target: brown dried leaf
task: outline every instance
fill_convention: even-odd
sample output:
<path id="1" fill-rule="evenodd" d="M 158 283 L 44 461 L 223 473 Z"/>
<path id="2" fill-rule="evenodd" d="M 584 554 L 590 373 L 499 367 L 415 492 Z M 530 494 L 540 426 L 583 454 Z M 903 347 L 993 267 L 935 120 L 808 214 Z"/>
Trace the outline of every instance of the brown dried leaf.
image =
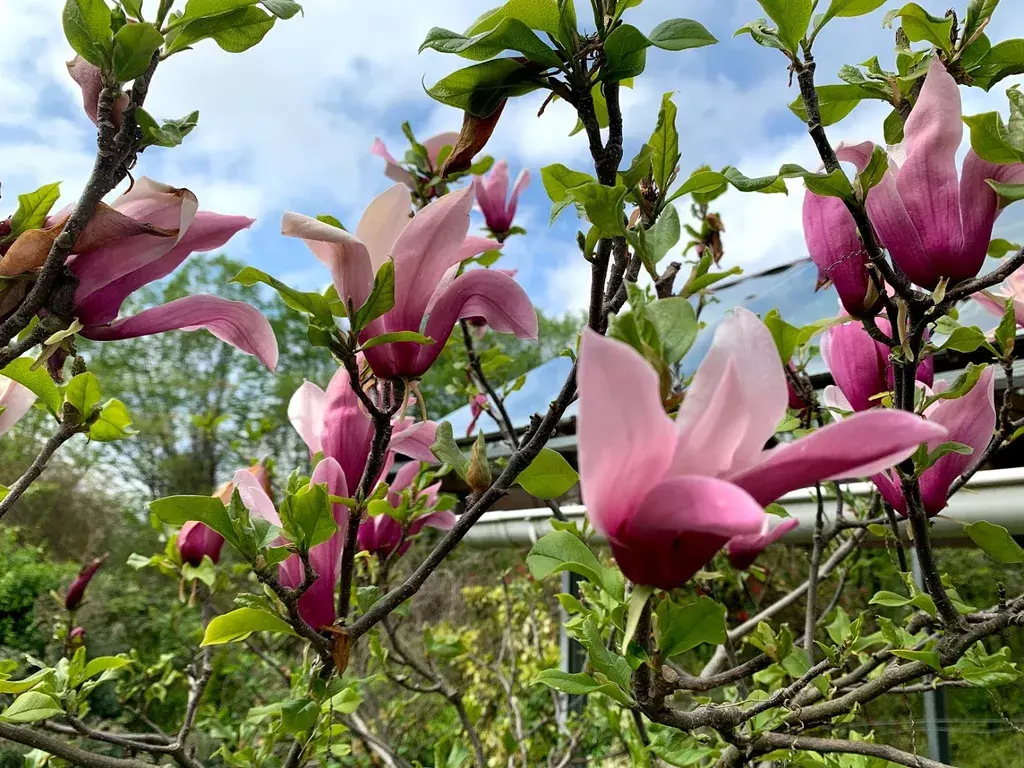
<path id="1" fill-rule="evenodd" d="M 450 173 L 463 172 L 469 169 L 473 162 L 473 158 L 483 149 L 493 133 L 507 101 L 503 100 L 494 112 L 484 118 L 479 118 L 464 112 L 464 120 L 459 138 L 440 170 L 439 174 L 443 179 Z"/>

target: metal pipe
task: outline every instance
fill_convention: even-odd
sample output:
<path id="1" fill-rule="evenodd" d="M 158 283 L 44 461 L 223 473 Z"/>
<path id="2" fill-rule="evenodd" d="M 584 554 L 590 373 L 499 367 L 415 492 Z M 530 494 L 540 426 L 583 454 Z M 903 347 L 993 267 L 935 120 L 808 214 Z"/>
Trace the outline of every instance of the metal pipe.
<path id="1" fill-rule="evenodd" d="M 1012 535 L 1024 535 L 1024 468 L 979 471 L 960 493 L 956 494 L 941 515 L 933 520 L 933 537 L 940 542 L 951 542 L 968 540 L 962 529 L 964 524 L 982 520 L 1005 527 Z M 537 508 L 489 512 L 470 530 L 465 539 L 467 545 L 476 547 L 521 546 L 531 545 L 550 530 L 550 508 Z M 817 503 L 812 490 L 804 489 L 786 495 L 778 501 L 800 524 L 782 540 L 791 544 L 809 544 L 812 540 Z M 871 483 L 857 482 L 844 485 L 847 492 L 859 497 L 869 496 L 874 487 Z M 561 509 L 569 520 L 583 521 L 585 513 L 584 505 L 566 505 Z M 834 522 L 834 505 L 826 509 L 827 525 Z"/>

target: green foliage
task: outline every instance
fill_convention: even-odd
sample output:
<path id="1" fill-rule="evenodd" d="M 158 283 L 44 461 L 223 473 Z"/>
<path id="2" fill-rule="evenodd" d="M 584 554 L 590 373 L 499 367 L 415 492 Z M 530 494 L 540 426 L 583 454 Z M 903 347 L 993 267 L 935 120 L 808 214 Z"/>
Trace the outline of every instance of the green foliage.
<path id="1" fill-rule="evenodd" d="M 566 493 L 579 482 L 579 475 L 568 463 L 562 455 L 548 448 L 543 448 L 527 468 L 521 472 L 516 481 L 520 485 L 529 493 L 539 499 L 557 499 Z"/>
<path id="2" fill-rule="evenodd" d="M 0 646 L 40 654 L 46 639 L 37 619 L 37 604 L 51 591 L 56 589 L 75 572 L 74 566 L 57 564 L 44 546 L 27 544 L 17 529 L 6 527 L 0 529 Z M 53 602 L 52 611 L 57 608 Z"/>

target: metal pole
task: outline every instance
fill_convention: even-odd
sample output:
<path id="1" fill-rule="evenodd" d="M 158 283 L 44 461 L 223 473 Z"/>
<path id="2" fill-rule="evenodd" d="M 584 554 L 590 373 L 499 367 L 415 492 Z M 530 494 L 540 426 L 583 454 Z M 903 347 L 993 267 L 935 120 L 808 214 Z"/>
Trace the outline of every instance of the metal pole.
<path id="1" fill-rule="evenodd" d="M 948 715 L 945 690 L 941 688 L 924 693 L 924 713 L 929 753 L 932 759 L 945 764 L 951 764 L 951 752 L 948 728 Z M 910 548 L 913 575 L 915 582 L 919 588 L 923 588 L 923 581 L 916 549 Z"/>
<path id="2" fill-rule="evenodd" d="M 562 608 L 559 632 L 561 670 L 567 673 L 578 673 L 583 671 L 586 659 L 585 649 L 565 632 L 565 624 L 568 619 L 566 612 Z M 584 579 L 576 574 L 569 571 L 563 571 L 561 575 L 563 593 L 579 598 L 579 583 Z M 571 713 L 581 714 L 585 706 L 586 695 L 567 695 L 566 714 Z"/>

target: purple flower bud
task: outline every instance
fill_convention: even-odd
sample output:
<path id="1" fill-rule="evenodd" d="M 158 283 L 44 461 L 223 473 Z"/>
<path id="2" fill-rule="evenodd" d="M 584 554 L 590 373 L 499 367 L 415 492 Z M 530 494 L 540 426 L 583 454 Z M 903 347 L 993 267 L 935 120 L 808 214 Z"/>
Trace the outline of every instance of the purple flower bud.
<path id="1" fill-rule="evenodd" d="M 80 626 L 75 626 L 70 632 L 68 638 L 69 645 L 75 649 L 84 645 L 86 633 L 85 629 Z"/>
<path id="2" fill-rule="evenodd" d="M 64 600 L 64 605 L 67 610 L 72 611 L 77 610 L 83 602 L 85 591 L 88 585 L 95 574 L 102 566 L 109 555 L 105 555 L 95 559 L 83 567 L 79 573 L 72 582 L 68 590 Z"/>

